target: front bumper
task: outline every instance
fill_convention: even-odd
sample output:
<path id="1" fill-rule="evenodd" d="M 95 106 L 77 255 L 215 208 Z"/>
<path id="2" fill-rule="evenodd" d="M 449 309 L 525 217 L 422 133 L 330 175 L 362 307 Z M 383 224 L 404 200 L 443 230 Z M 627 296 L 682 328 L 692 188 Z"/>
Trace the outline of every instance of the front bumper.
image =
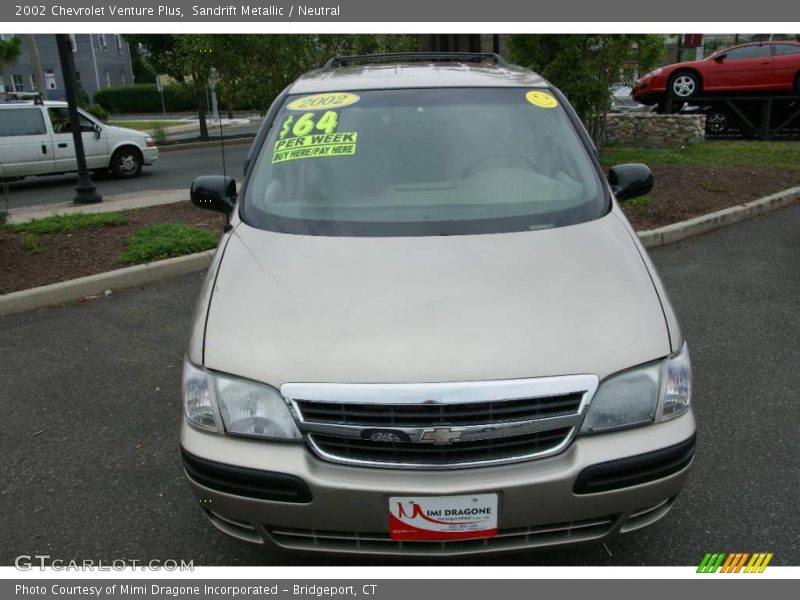
<path id="1" fill-rule="evenodd" d="M 268 499 L 220 485 L 213 477 L 201 484 L 187 472 L 192 491 L 213 524 L 225 533 L 244 540 L 298 550 L 414 556 L 444 556 L 514 550 L 598 540 L 644 527 L 665 516 L 684 484 L 690 467 L 696 423 L 691 411 L 675 420 L 625 431 L 576 438 L 567 450 L 553 457 L 508 465 L 444 471 L 413 471 L 353 467 L 321 461 L 302 443 L 268 443 L 201 432 L 184 423 L 181 432 L 181 446 L 188 457 L 234 467 L 244 474 L 249 469 L 293 476 L 307 488 L 308 496 L 287 501 Z M 486 539 L 427 542 L 394 542 L 388 538 L 388 501 L 391 496 L 459 495 L 496 492 L 499 496 L 498 537 Z M 608 476 L 594 488 L 575 485 L 590 466 L 608 475 L 608 465 L 626 466 L 628 458 L 660 453 L 669 448 L 681 449 L 672 453 L 673 468 L 654 471 L 656 479 L 622 479 L 625 487 L 608 489 Z"/>
<path id="2" fill-rule="evenodd" d="M 157 147 L 146 147 L 142 148 L 143 162 L 146 165 L 151 165 L 157 160 L 159 156 L 159 152 Z"/>
<path id="3" fill-rule="evenodd" d="M 666 94 L 666 78 L 660 75 L 644 78 L 634 83 L 632 90 L 631 97 L 638 102 L 644 104 L 652 104 L 663 98 Z"/>

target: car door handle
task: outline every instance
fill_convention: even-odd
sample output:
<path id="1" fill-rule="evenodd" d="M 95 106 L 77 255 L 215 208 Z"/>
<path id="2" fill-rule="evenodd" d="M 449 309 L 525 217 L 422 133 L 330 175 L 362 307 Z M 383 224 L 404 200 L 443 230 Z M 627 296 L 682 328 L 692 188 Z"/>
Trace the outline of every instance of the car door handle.
<path id="1" fill-rule="evenodd" d="M 59 143 L 58 146 L 60 148 L 66 148 L 68 147 L 68 143 Z"/>
<path id="2" fill-rule="evenodd" d="M 43 154 L 47 154 L 47 146 L 44 144 L 41 145 L 42 153 Z"/>

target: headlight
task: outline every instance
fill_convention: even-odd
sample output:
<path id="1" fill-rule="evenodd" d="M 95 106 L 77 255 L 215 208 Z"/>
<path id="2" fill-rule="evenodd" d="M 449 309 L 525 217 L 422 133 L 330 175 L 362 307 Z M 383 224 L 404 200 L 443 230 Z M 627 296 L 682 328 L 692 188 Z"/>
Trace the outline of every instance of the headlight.
<path id="1" fill-rule="evenodd" d="M 285 401 L 278 391 L 266 385 L 246 380 L 202 370 L 185 361 L 184 366 L 184 401 L 187 419 L 197 426 L 216 431 L 224 431 L 231 434 L 281 440 L 301 439 L 301 435 Z"/>
<path id="2" fill-rule="evenodd" d="M 689 408 L 691 397 L 691 369 L 687 347 L 685 343 L 680 351 L 664 360 L 651 363 L 610 376 L 601 383 L 591 402 L 581 429 L 581 433 L 595 433 L 667 420 L 683 414 Z"/>

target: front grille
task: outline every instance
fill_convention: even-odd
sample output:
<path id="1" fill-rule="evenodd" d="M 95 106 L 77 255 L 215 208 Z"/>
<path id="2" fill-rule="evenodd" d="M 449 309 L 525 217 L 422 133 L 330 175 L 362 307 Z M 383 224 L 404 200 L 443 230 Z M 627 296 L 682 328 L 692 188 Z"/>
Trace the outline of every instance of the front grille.
<path id="1" fill-rule="evenodd" d="M 500 401 L 456 404 L 386 404 L 340 403 L 300 400 L 296 404 L 304 421 L 365 426 L 428 427 L 434 425 L 468 425 L 519 421 L 573 414 L 578 412 L 584 393 L 572 393 L 563 395 Z"/>
<path id="2" fill-rule="evenodd" d="M 275 543 L 288 549 L 339 552 L 394 554 L 398 555 L 441 556 L 542 547 L 560 544 L 584 542 L 601 538 L 610 532 L 618 519 L 616 514 L 593 519 L 546 525 L 507 529 L 500 529 L 495 537 L 487 538 L 425 541 L 421 540 L 403 541 L 393 541 L 387 533 L 329 531 L 266 526 L 267 533 Z"/>
<path id="3" fill-rule="evenodd" d="M 317 434 L 311 434 L 309 438 L 314 446 L 325 455 L 343 458 L 353 461 L 378 462 L 415 466 L 457 465 L 461 463 L 477 463 L 515 458 L 544 453 L 563 444 L 571 432 L 571 428 L 561 428 L 532 434 L 453 443 L 440 445 L 410 442 L 384 442 Z"/>
<path id="4" fill-rule="evenodd" d="M 585 407 L 597 387 L 598 378 L 592 374 L 527 379 L 417 384 L 363 384 L 289 383 L 281 386 L 281 394 L 291 403 L 300 428 L 313 451 L 324 460 L 368 467 L 418 469 L 443 469 L 477 467 L 540 458 L 554 454 L 566 448 L 580 425 Z"/>

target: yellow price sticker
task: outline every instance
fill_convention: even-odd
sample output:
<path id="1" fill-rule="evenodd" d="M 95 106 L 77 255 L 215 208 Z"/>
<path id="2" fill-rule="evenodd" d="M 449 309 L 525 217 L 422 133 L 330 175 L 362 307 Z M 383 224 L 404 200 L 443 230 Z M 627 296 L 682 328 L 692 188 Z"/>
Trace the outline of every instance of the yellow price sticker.
<path id="1" fill-rule="evenodd" d="M 324 93 L 307 96 L 294 100 L 287 105 L 287 109 L 295 111 L 318 110 L 344 107 L 359 102 L 360 98 L 357 94 L 336 92 L 338 93 Z"/>
<path id="2" fill-rule="evenodd" d="M 555 97 L 548 93 L 539 91 L 530 91 L 526 93 L 526 100 L 533 105 L 542 108 L 552 109 L 558 106 L 558 103 Z"/>

